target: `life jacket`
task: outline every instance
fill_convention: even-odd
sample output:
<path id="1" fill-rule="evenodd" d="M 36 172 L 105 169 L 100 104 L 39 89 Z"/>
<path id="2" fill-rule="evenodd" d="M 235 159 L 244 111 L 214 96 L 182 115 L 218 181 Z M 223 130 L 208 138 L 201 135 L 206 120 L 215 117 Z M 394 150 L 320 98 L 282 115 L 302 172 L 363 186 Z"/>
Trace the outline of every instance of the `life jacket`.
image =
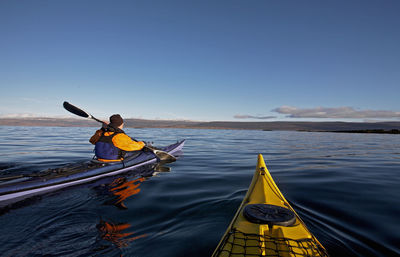
<path id="1" fill-rule="evenodd" d="M 112 141 L 113 137 L 117 135 L 117 134 L 124 133 L 124 131 L 120 129 L 111 127 L 112 126 L 107 126 L 109 127 L 105 128 L 101 136 L 98 140 L 95 145 L 95 149 L 94 149 L 97 159 L 106 160 L 116 160 L 114 161 L 122 160 L 126 152 L 118 148 L 114 145 Z M 109 135 L 104 135 L 108 132 L 113 132 L 113 133 Z"/>

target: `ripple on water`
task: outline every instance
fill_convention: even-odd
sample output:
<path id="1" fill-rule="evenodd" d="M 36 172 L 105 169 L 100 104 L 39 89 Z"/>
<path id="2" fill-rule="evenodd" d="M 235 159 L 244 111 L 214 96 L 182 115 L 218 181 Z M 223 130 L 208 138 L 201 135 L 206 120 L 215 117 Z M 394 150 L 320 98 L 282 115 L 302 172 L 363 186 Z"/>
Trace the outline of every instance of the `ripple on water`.
<path id="1" fill-rule="evenodd" d="M 124 200 L 127 209 L 122 209 L 108 203 L 113 196 L 103 191 L 108 186 L 88 185 L 76 187 L 45 195 L 30 204 L 13 210 L 0 216 L 0 249 L 3 256 L 121 256 L 210 256 L 243 199 L 253 175 L 258 154 L 262 152 L 268 168 L 282 192 L 318 239 L 328 250 L 331 256 L 393 256 L 400 255 L 399 245 L 400 239 L 398 218 L 400 214 L 400 178 L 397 173 L 400 169 L 399 147 L 400 137 L 396 135 L 383 135 L 250 131 L 213 130 L 149 129 L 127 129 L 128 134 L 136 138 L 151 141 L 156 145 L 165 145 L 181 139 L 187 139 L 183 158 L 170 165 L 171 171 L 143 181 L 140 185 L 140 192 Z M 96 128 L 44 128 L 0 127 L 0 175 L 34 172 L 92 158 L 92 147 L 87 141 Z M 99 229 L 101 222 L 108 224 L 116 231 L 109 232 Z M 111 182 L 106 180 L 98 183 L 106 184 Z"/>

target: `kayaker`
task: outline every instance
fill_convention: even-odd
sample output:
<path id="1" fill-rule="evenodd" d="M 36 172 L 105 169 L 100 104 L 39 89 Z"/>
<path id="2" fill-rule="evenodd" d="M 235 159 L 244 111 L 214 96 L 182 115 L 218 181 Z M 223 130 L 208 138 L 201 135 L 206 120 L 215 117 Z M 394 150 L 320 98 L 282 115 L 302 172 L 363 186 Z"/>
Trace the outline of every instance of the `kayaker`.
<path id="1" fill-rule="evenodd" d="M 89 142 L 95 145 L 95 153 L 97 160 L 102 161 L 109 162 L 116 161 L 120 161 L 132 154 L 132 152 L 142 150 L 145 145 L 145 143 L 141 141 L 136 141 L 131 138 L 122 130 L 124 126 L 124 122 L 122 118 L 119 114 L 115 114 L 109 117 L 110 123 L 104 122 L 102 128 L 96 131 L 94 135 L 90 138 Z"/>

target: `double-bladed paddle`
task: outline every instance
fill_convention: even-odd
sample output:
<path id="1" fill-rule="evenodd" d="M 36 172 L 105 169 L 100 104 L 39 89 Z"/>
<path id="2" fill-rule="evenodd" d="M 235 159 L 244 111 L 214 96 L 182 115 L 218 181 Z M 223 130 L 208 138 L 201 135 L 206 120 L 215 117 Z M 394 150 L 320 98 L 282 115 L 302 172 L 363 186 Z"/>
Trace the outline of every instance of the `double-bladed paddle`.
<path id="1" fill-rule="evenodd" d="M 101 123 L 106 124 L 105 122 L 96 118 L 87 112 L 65 101 L 62 106 L 68 111 L 78 116 L 85 118 L 92 119 L 96 121 Z M 152 148 L 153 147 L 145 146 L 145 148 L 153 152 L 160 160 L 161 161 L 165 163 L 168 163 L 176 161 L 176 158 L 170 154 L 164 151 Z"/>

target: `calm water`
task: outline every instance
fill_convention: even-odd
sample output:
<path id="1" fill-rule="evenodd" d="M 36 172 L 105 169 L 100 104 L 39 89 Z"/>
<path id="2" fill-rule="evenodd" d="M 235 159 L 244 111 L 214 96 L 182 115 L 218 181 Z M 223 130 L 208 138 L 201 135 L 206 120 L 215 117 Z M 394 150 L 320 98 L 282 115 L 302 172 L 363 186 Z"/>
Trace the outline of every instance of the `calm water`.
<path id="1" fill-rule="evenodd" d="M 262 153 L 271 173 L 282 192 L 318 239 L 327 249 L 331 256 L 400 256 L 400 135 L 390 135 L 245 131 L 223 130 L 139 129 L 126 129 L 129 135 L 162 146 L 187 138 L 183 158 L 170 165 L 171 170 L 146 179 L 128 173 L 125 180 L 119 177 L 93 184 L 75 187 L 52 193 L 31 201 L 0 215 L 0 256 L 210 256 L 224 232 L 246 192 L 254 172 L 258 153 Z M 29 173 L 85 160 L 92 157 L 92 147 L 87 140 L 96 128 L 0 127 L 0 175 Z M 129 194 L 120 196 L 126 209 L 113 204 L 119 199 L 110 192 L 117 192 L 123 187 L 128 188 Z M 126 183 L 116 191 L 109 190 L 121 184 Z M 114 179 L 121 181 L 118 185 Z"/>

